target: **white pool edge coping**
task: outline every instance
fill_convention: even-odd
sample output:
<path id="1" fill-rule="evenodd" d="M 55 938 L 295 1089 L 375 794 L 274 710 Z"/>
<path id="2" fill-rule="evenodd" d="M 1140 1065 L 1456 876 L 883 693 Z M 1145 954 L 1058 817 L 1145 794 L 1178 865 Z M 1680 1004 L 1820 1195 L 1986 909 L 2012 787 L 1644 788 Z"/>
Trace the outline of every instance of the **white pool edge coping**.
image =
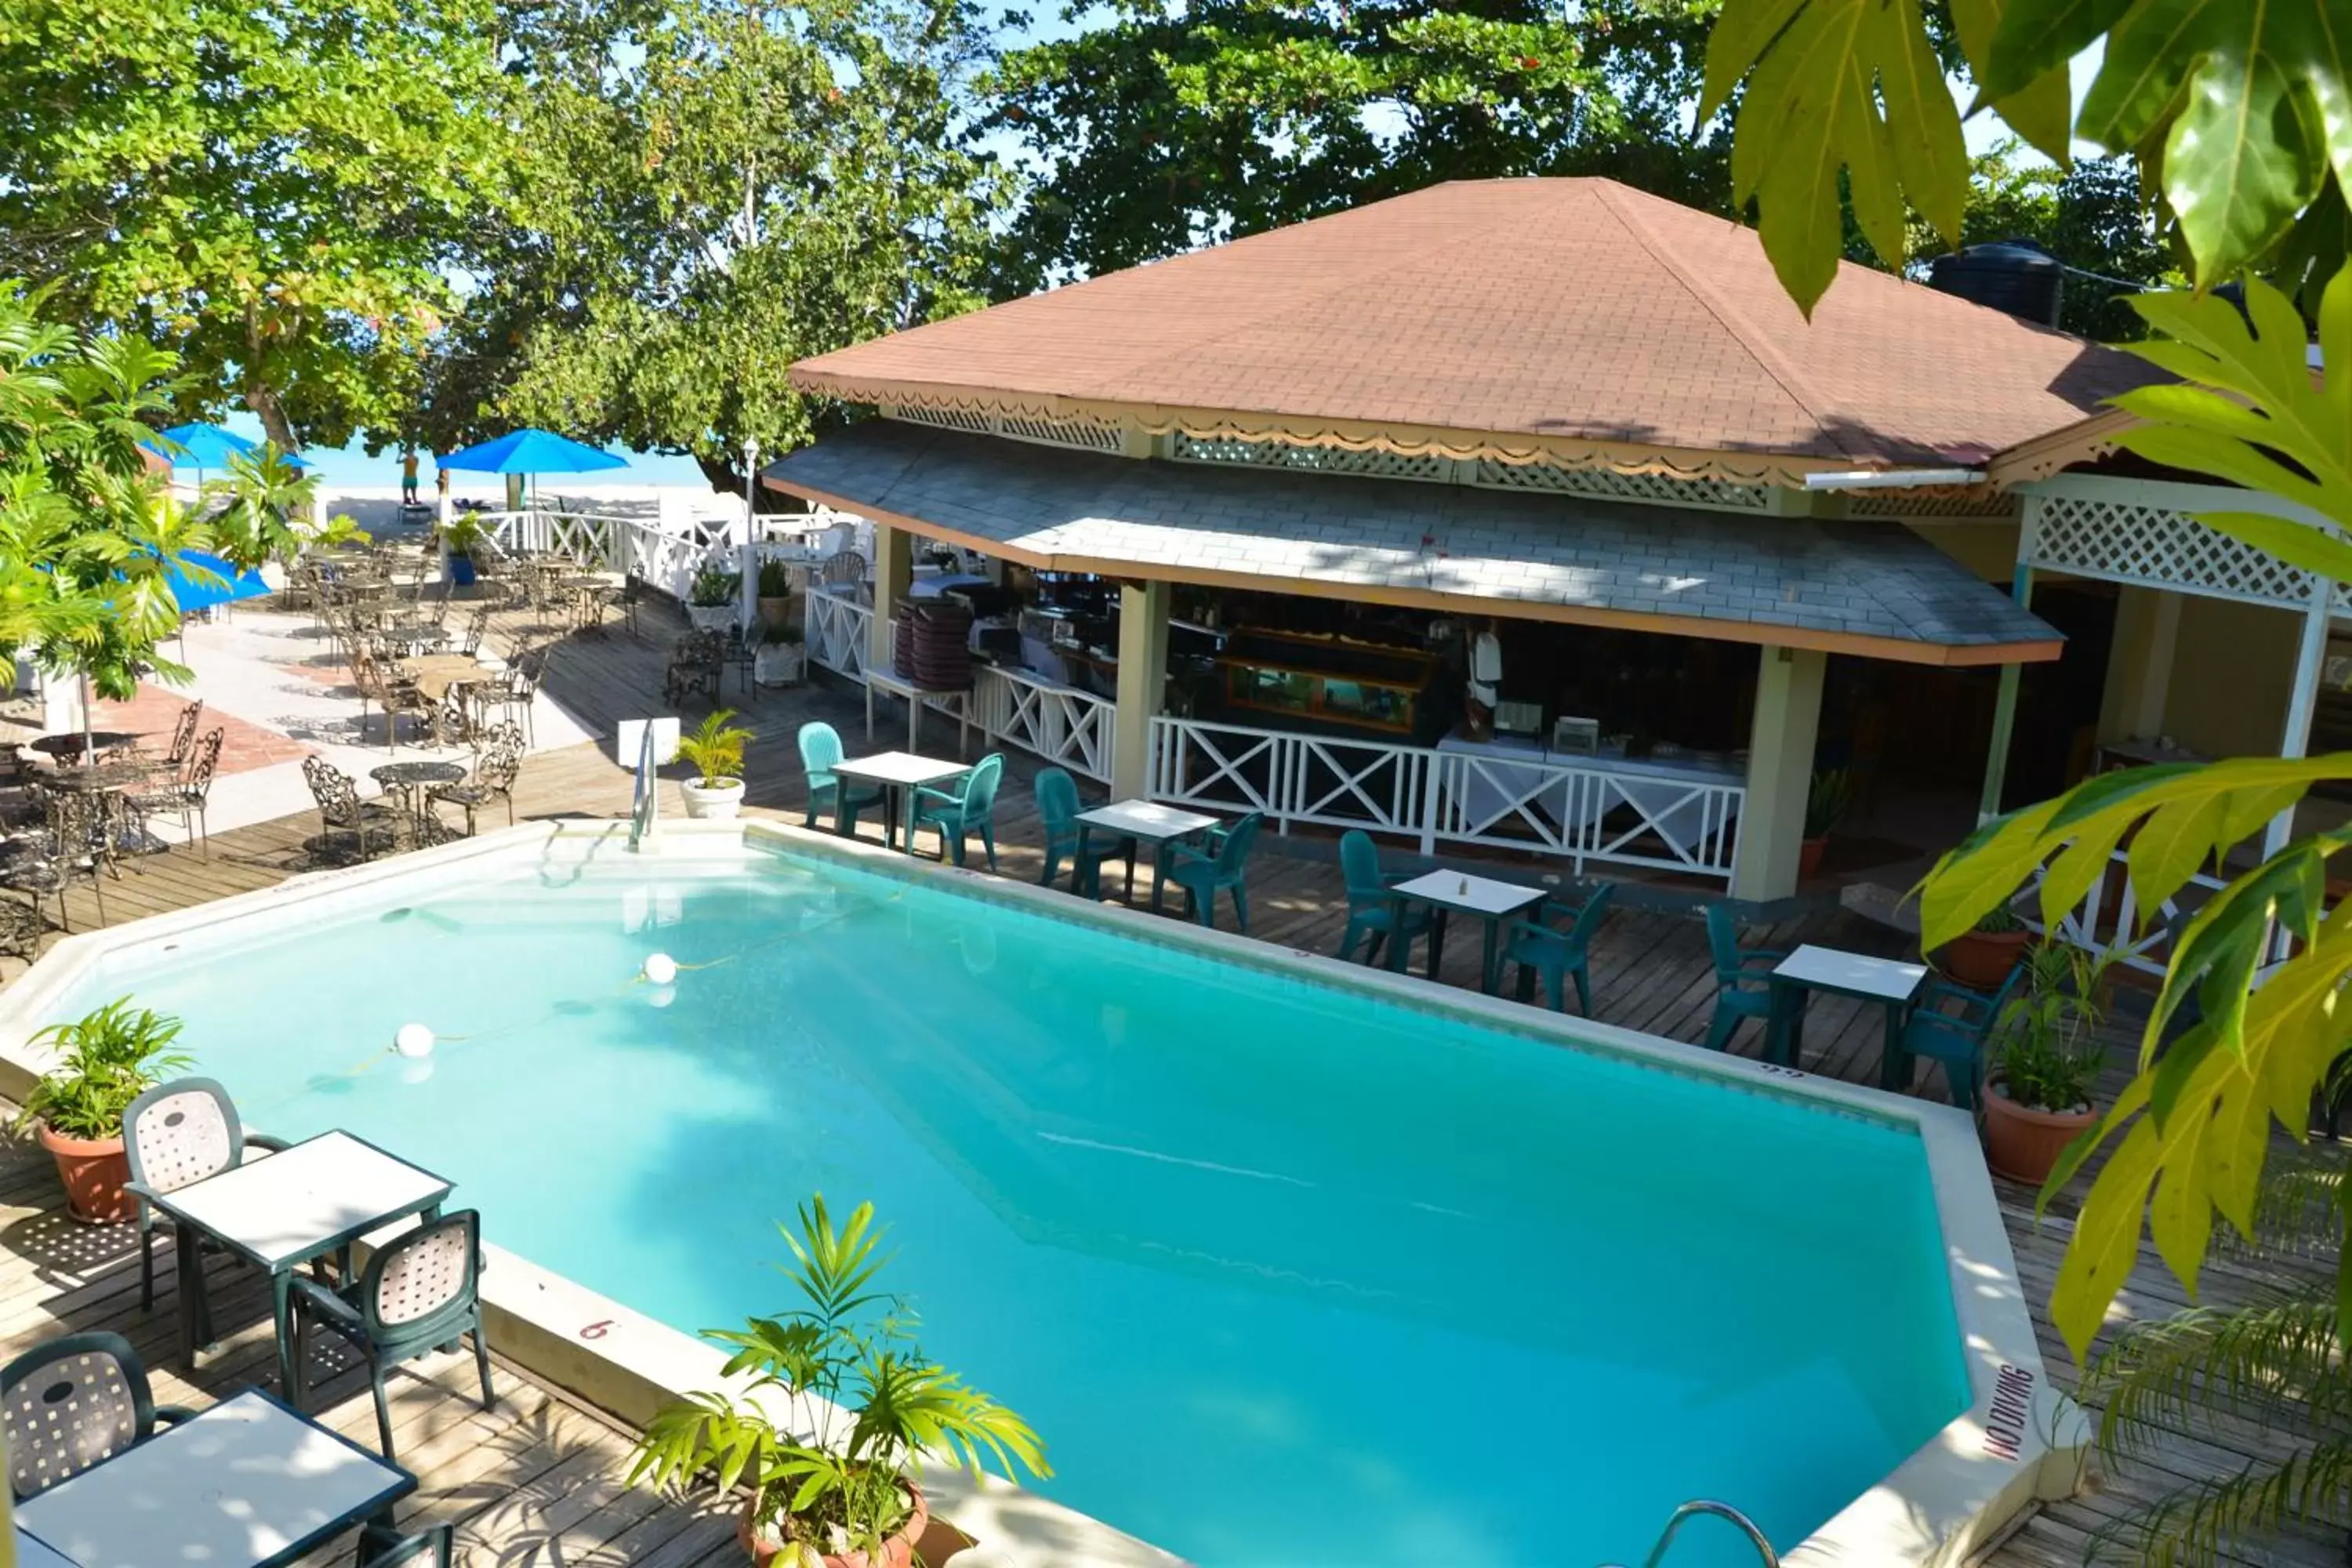
<path id="1" fill-rule="evenodd" d="M 2090 1422 L 2047 1378 L 1997 1198 L 1969 1114 L 1952 1108 L 1461 990 L 967 869 L 919 861 L 875 845 L 762 818 L 720 823 L 663 823 L 648 847 L 654 854 L 737 854 L 764 842 L 903 879 L 929 880 L 987 900 L 1548 1041 L 1611 1055 L 1756 1092 L 1829 1106 L 1916 1131 L 1927 1159 L 1970 1393 L 1969 1406 L 1899 1466 L 1780 1559 L 1791 1568 L 1856 1564 L 1952 1568 L 1988 1544 L 2032 1503 L 2074 1495 L 2084 1479 Z M 482 1290 L 498 1352 L 534 1375 L 639 1427 L 660 1405 L 688 1391 L 719 1387 L 723 1352 L 491 1244 Z M 347 869 L 309 874 L 264 889 L 61 940 L 0 996 L 0 1092 L 19 1099 L 47 1065 L 47 1052 L 27 1043 L 39 1017 L 104 954 L 318 898 L 333 898 L 571 839 L 595 859 L 625 858 L 628 824 L 591 819 L 533 823 Z M 924 1477 L 935 1510 L 1005 1568 L 1119 1568 L 1181 1560 L 1026 1489 L 934 1466 Z"/>

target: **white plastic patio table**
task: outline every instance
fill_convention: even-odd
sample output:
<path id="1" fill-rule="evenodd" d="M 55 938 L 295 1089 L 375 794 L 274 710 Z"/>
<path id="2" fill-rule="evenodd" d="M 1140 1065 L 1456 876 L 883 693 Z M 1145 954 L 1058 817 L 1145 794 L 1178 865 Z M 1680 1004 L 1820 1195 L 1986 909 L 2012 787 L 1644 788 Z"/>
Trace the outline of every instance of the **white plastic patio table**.
<path id="1" fill-rule="evenodd" d="M 15 1527 L 16 1568 L 78 1568 L 71 1561 L 40 1540 L 19 1524 Z"/>
<path id="2" fill-rule="evenodd" d="M 387 1510 L 417 1487 L 415 1477 L 255 1389 L 230 1398 L 17 1505 L 18 1522 L 55 1553 L 48 1559 L 19 1551 L 19 1564 L 70 1563 L 73 1568 L 161 1568 L 198 1563 L 204 1568 L 266 1568 L 291 1563 L 336 1535 Z"/>
<path id="3" fill-rule="evenodd" d="M 922 756 L 915 752 L 892 751 L 835 763 L 831 771 L 837 775 L 858 779 L 882 786 L 885 793 L 885 847 L 893 847 L 900 816 L 912 815 L 902 810 L 907 795 L 913 790 L 970 772 L 971 764 Z M 906 849 L 913 852 L 913 827 L 910 819 L 906 827 Z M 836 831 L 843 831 L 844 815 L 836 811 Z"/>
<path id="4" fill-rule="evenodd" d="M 1768 974 L 1772 998 L 1772 1016 L 1768 1025 L 1768 1055 L 1791 1068 L 1800 1065 L 1803 991 L 1821 991 L 1882 1004 L 1885 1018 L 1884 1049 L 1893 1049 L 1901 1035 L 1908 1009 L 1926 979 L 1927 966 L 1805 943 L 1780 961 Z"/>
<path id="5" fill-rule="evenodd" d="M 1428 976 L 1434 981 L 1439 975 L 1445 925 L 1449 912 L 1458 911 L 1478 917 L 1484 923 L 1482 990 L 1490 994 L 1496 991 L 1500 921 L 1542 901 L 1545 889 L 1454 871 L 1434 870 L 1398 884 L 1388 890 L 1401 910 L 1405 900 L 1428 903 L 1435 913 L 1430 926 Z M 1389 942 L 1389 966 L 1397 973 L 1405 973 L 1410 942 L 1400 936 Z"/>
<path id="6" fill-rule="evenodd" d="M 1131 904 L 1136 867 L 1141 844 L 1150 844 L 1156 848 L 1171 841 L 1190 837 L 1219 825 L 1219 817 L 1136 798 L 1107 805 L 1078 814 L 1079 863 L 1073 870 L 1074 879 L 1086 863 L 1087 840 L 1094 830 L 1110 834 L 1125 847 L 1126 873 L 1123 898 Z M 1162 902 L 1161 880 L 1156 872 L 1149 908 L 1158 913 Z"/>
<path id="7" fill-rule="evenodd" d="M 184 1355 L 193 1368 L 197 1346 L 197 1300 L 203 1287 L 189 1275 L 201 1266 L 188 1231 L 200 1232 L 271 1275 L 282 1389 L 295 1389 L 289 1314 L 292 1271 L 301 1264 L 341 1247 L 372 1230 L 412 1215 L 436 1213 L 453 1184 L 346 1132 L 336 1130 L 150 1200 L 183 1229 L 174 1246 L 180 1279 Z"/>

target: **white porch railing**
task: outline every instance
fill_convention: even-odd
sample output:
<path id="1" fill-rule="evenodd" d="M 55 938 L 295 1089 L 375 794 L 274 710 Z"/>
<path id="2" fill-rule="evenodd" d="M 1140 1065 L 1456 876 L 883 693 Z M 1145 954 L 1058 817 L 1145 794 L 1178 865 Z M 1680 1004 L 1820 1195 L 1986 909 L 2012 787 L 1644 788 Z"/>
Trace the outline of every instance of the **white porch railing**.
<path id="1" fill-rule="evenodd" d="M 1259 810 L 1286 831 L 1294 823 L 1358 828 L 1414 839 L 1424 855 L 1446 842 L 1505 847 L 1564 858 L 1580 875 L 1589 863 L 1636 866 L 1728 879 L 1734 862 L 1745 784 L 1592 763 L 1568 764 L 1276 731 L 1162 717 L 1154 721 L 1149 790 L 1153 799 L 1223 811 Z"/>
<path id="2" fill-rule="evenodd" d="M 2126 850 L 2115 850 L 2108 871 L 2093 885 L 2082 902 L 2062 918 L 2057 934 L 2067 942 L 2125 967 L 2150 974 L 2164 974 L 2170 955 L 2171 919 L 2185 909 L 2192 911 L 2203 904 L 2200 897 L 2184 902 L 2178 893 L 2153 911 L 2144 912 L 2129 876 Z M 2020 894 L 2021 911 L 2029 928 L 2047 933 L 2037 906 L 2042 877 L 2038 872 Z M 2191 875 L 2188 886 L 2209 894 L 2227 885 L 2221 879 L 2200 871 Z"/>
<path id="3" fill-rule="evenodd" d="M 873 610 L 847 595 L 835 595 L 813 584 L 805 598 L 804 641 L 810 661 L 847 678 L 862 682 Z"/>
<path id="4" fill-rule="evenodd" d="M 484 513 L 479 518 L 501 547 L 509 550 L 550 552 L 564 554 L 586 566 L 602 567 L 612 559 L 616 530 L 629 525 L 629 520 L 614 516 L 541 509 L 529 510 Z"/>
<path id="5" fill-rule="evenodd" d="M 1093 780 L 1108 783 L 1111 777 L 1116 702 L 1054 682 L 1025 670 L 980 665 L 974 669 L 974 721 L 986 734 Z"/>

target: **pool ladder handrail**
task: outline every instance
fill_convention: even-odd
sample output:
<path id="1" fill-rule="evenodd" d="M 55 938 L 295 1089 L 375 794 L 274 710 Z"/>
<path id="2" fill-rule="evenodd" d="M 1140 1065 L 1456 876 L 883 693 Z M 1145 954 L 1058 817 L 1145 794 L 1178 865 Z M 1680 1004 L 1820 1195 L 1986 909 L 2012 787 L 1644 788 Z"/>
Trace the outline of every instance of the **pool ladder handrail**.
<path id="1" fill-rule="evenodd" d="M 1726 1503 L 1707 1499 L 1693 1499 L 1677 1507 L 1644 1562 L 1643 1568 L 1659 1568 L 1683 1524 L 1691 1519 L 1704 1515 L 1720 1518 L 1740 1531 L 1756 1549 L 1763 1568 L 1780 1568 L 1780 1560 L 1761 1530 L 1742 1511 Z"/>
<path id="2" fill-rule="evenodd" d="M 637 850 L 643 838 L 654 836 L 658 821 L 658 791 L 654 761 L 654 724 L 648 721 L 644 726 L 635 773 L 629 841 L 629 849 Z"/>

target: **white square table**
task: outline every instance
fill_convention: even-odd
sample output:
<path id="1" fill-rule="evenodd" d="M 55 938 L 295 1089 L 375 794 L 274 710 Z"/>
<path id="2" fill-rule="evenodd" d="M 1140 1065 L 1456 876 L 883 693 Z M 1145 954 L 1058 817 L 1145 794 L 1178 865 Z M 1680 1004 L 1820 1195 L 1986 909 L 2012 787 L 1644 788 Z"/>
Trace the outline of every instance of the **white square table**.
<path id="1" fill-rule="evenodd" d="M 14 1527 L 16 1555 L 14 1561 L 16 1568 L 77 1568 L 76 1564 L 26 1530 L 19 1523 Z"/>
<path id="2" fill-rule="evenodd" d="M 838 776 L 857 779 L 881 786 L 885 799 L 885 847 L 892 847 L 901 816 L 908 816 L 904 846 L 909 854 L 913 847 L 912 813 L 900 809 L 913 790 L 970 772 L 971 764 L 923 756 L 914 752 L 891 751 L 834 763 L 831 771 Z M 845 815 L 835 809 L 835 831 L 845 831 Z"/>
<path id="3" fill-rule="evenodd" d="M 1395 973 L 1405 973 L 1411 942 L 1403 938 L 1403 905 L 1410 900 L 1428 904 L 1433 911 L 1428 938 L 1428 976 L 1434 981 L 1438 977 L 1448 914 L 1456 911 L 1480 918 L 1484 925 L 1481 990 L 1490 994 L 1496 991 L 1500 922 L 1542 902 L 1546 889 L 1455 871 L 1434 870 L 1409 879 L 1387 889 L 1399 907 L 1396 935 L 1390 942 L 1389 964 Z"/>
<path id="4" fill-rule="evenodd" d="M 1800 1065 L 1804 993 L 1814 990 L 1881 1004 L 1885 1018 L 1884 1051 L 1891 1053 L 1899 1041 L 1908 1011 L 1929 973 L 1926 965 L 1807 944 L 1793 950 L 1767 973 L 1771 997 L 1771 1017 L 1768 1024 L 1768 1056 L 1792 1068 Z"/>
<path id="5" fill-rule="evenodd" d="M 199 1234 L 271 1276 L 281 1387 L 290 1394 L 295 1387 L 289 1317 L 292 1272 L 304 1262 L 340 1250 L 371 1230 L 418 1214 L 434 1218 L 453 1184 L 350 1134 L 336 1130 L 172 1192 L 152 1194 L 147 1200 L 174 1223 L 184 1355 L 193 1369 L 199 1343 L 210 1335 L 208 1309 L 203 1302 Z"/>
<path id="6" fill-rule="evenodd" d="M 73 1568 L 271 1568 L 293 1563 L 343 1531 L 379 1517 L 389 1526 L 391 1507 L 418 1486 L 414 1475 L 255 1389 L 232 1397 L 17 1505 L 18 1523 Z"/>
<path id="7" fill-rule="evenodd" d="M 1126 868 L 1123 899 L 1131 905 L 1137 861 L 1141 845 L 1151 844 L 1155 852 L 1155 877 L 1149 906 L 1158 913 L 1162 904 L 1161 851 L 1166 844 L 1185 839 L 1221 825 L 1217 816 L 1134 798 L 1108 805 L 1078 814 L 1079 854 L 1073 873 L 1074 888 L 1087 863 L 1087 840 L 1094 831 L 1110 834 L 1123 851 Z"/>

